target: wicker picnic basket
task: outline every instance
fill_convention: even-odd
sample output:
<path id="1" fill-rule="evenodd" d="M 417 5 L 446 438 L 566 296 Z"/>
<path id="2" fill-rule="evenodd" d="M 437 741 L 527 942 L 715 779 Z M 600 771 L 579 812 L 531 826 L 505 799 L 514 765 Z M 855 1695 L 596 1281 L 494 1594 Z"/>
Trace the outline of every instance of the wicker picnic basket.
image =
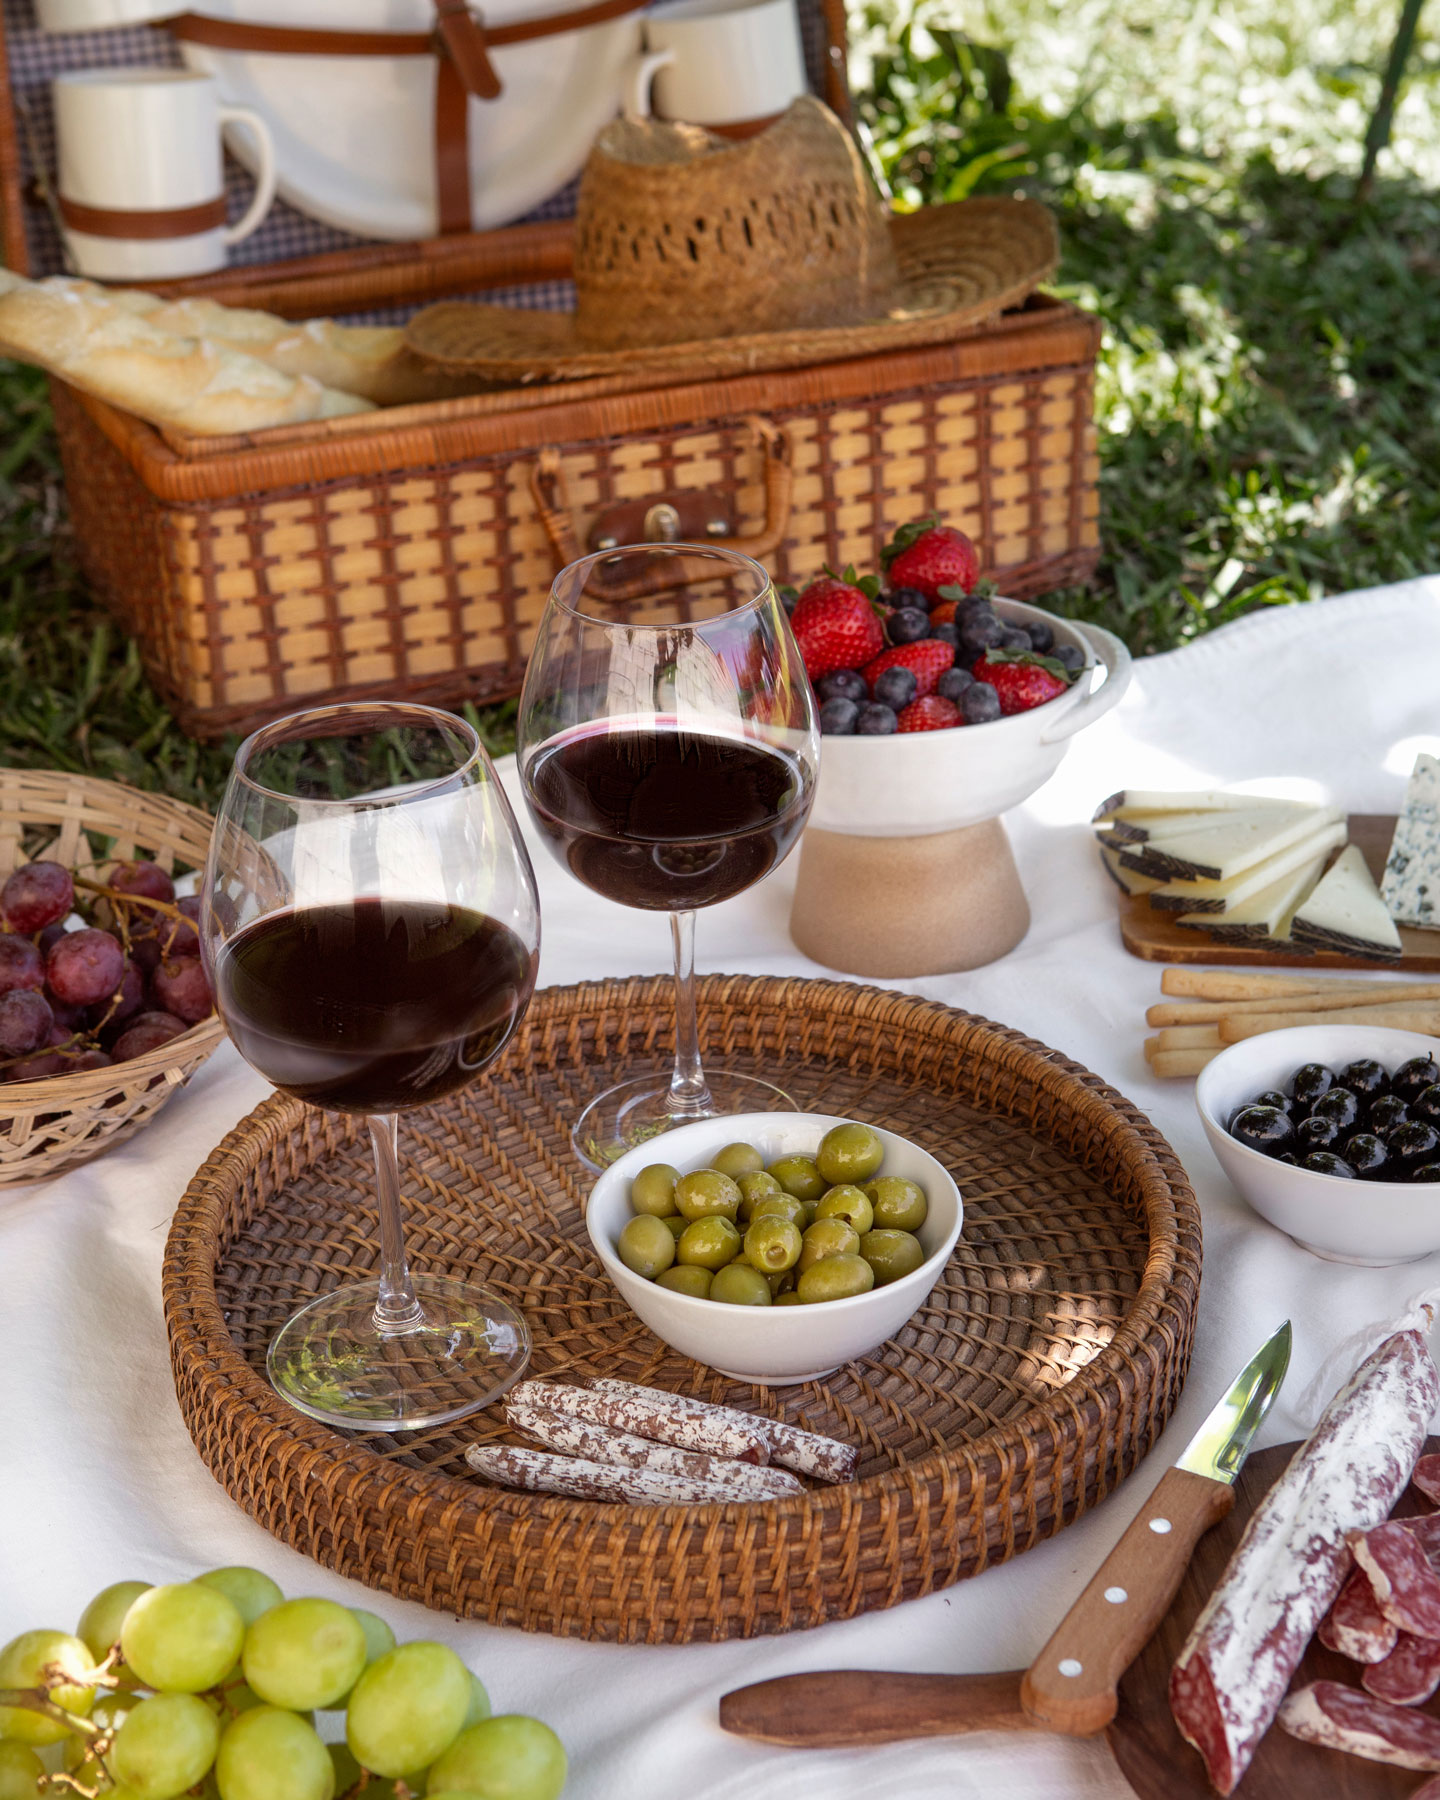
<path id="1" fill-rule="evenodd" d="M 204 866 L 212 824 L 206 813 L 180 802 L 94 778 L 69 773 L 4 769 L 0 771 L 0 882 L 19 865 L 42 857 L 102 877 L 108 864 L 145 856 L 173 874 Z M 124 1140 L 146 1124 L 204 1062 L 225 1034 L 214 1015 L 159 1048 L 123 1064 L 48 1079 L 0 1085 L 0 1187 L 47 1178 Z"/>
<path id="2" fill-rule="evenodd" d="M 568 1149 L 568 1120 L 615 1071 L 663 1067 L 674 1016 L 668 979 L 597 983 L 538 992 L 513 1043 L 472 1088 L 407 1116 L 400 1134 L 411 1251 L 417 1267 L 482 1280 L 526 1312 L 535 1339 L 532 1374 L 620 1377 L 787 1418 L 859 1446 L 857 1479 L 773 1504 L 636 1508 L 501 1491 L 468 1474 L 464 1446 L 509 1437 L 500 1405 L 453 1425 L 396 1437 L 339 1433 L 290 1409 L 264 1379 L 268 1339 L 301 1302 L 377 1270 L 364 1125 L 276 1097 L 247 1117 L 198 1171 L 176 1211 L 164 1259 L 164 1301 L 179 1405 L 202 1458 L 237 1504 L 289 1545 L 368 1585 L 455 1615 L 608 1642 L 690 1642 L 784 1632 L 895 1604 L 979 1572 L 1054 1534 L 1108 1494 L 1155 1445 L 1188 1370 L 1200 1272 L 1199 1208 L 1174 1152 L 1140 1112 L 1080 1066 L 1013 1031 L 936 1003 L 838 982 L 716 975 L 699 982 L 701 1030 L 710 1058 L 782 1081 L 801 1106 L 877 1122 L 912 1138 L 951 1170 L 965 1198 L 962 1237 L 936 1289 L 894 1339 L 825 1378 L 789 1388 L 757 1388 L 685 1359 L 640 1325 L 595 1259 L 582 1223 L 588 1180 Z"/>

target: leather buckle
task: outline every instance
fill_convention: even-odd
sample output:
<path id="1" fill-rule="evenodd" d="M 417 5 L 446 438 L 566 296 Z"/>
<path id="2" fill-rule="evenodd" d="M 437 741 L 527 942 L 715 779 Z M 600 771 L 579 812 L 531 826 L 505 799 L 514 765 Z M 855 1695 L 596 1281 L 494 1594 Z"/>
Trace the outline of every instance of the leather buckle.
<path id="1" fill-rule="evenodd" d="M 468 93 L 480 99 L 497 99 L 502 91 L 502 85 L 490 59 L 482 15 L 463 0 L 436 0 L 436 19 L 434 35 L 438 51 L 450 61 Z"/>

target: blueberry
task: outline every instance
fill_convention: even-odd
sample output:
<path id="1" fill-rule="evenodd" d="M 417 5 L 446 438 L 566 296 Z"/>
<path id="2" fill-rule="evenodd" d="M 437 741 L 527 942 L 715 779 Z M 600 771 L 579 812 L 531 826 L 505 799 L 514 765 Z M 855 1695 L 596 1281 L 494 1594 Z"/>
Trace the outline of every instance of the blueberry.
<path id="1" fill-rule="evenodd" d="M 890 707 L 884 704 L 874 703 L 861 707 L 855 729 L 859 735 L 887 735 L 895 733 L 898 723 L 897 713 Z"/>
<path id="2" fill-rule="evenodd" d="M 1301 1119 L 1295 1127 L 1295 1138 L 1298 1149 L 1303 1153 L 1333 1148 L 1342 1137 L 1342 1127 L 1337 1120 L 1324 1117 L 1311 1116 Z"/>
<path id="3" fill-rule="evenodd" d="M 1001 708 L 998 692 L 990 683 L 972 681 L 971 685 L 963 690 L 957 703 L 966 724 L 970 725 L 994 721 L 1001 717 Z"/>
<path id="4" fill-rule="evenodd" d="M 1268 1156 L 1276 1156 L 1291 1148 L 1295 1133 L 1288 1116 L 1277 1108 L 1250 1105 L 1240 1109 L 1230 1121 L 1229 1133 L 1243 1144 Z"/>
<path id="5" fill-rule="evenodd" d="M 1076 646 L 1063 644 L 1056 647 L 1053 654 L 1066 670 L 1073 674 L 1078 673 L 1084 666 L 1084 653 Z"/>
<path id="6" fill-rule="evenodd" d="M 908 609 L 912 608 L 927 612 L 935 602 L 927 593 L 917 588 L 903 586 L 889 590 L 885 597 L 890 606 L 897 609 Z"/>
<path id="7" fill-rule="evenodd" d="M 1355 1170 L 1340 1156 L 1328 1150 L 1318 1150 L 1306 1156 L 1301 1166 L 1309 1171 L 1355 1180 Z"/>
<path id="8" fill-rule="evenodd" d="M 885 629 L 889 642 L 896 646 L 916 642 L 928 636 L 931 630 L 928 616 L 922 609 L 906 607 L 891 613 L 886 621 Z"/>
<path id="9" fill-rule="evenodd" d="M 1004 639 L 1006 627 L 991 613 L 980 615 L 971 615 L 961 622 L 959 629 L 959 649 L 963 659 L 973 661 L 989 649 L 999 647 Z"/>
<path id="10" fill-rule="evenodd" d="M 915 698 L 918 684 L 914 672 L 905 667 L 897 665 L 884 670 L 876 679 L 873 690 L 873 699 L 898 713 Z"/>
<path id="11" fill-rule="evenodd" d="M 939 678 L 935 691 L 940 696 L 958 704 L 961 695 L 974 684 L 974 678 L 969 671 L 957 666 L 945 671 Z"/>
<path id="12" fill-rule="evenodd" d="M 816 684 L 816 692 L 822 702 L 840 699 L 863 703 L 868 699 L 868 688 L 864 678 L 857 670 L 841 670 L 821 677 Z"/>
<path id="13" fill-rule="evenodd" d="M 1354 1169 L 1358 1177 L 1363 1180 L 1388 1180 L 1388 1166 L 1389 1158 L 1386 1146 L 1380 1138 L 1370 1133 L 1359 1133 L 1350 1137 L 1344 1147 L 1344 1158 Z"/>
<path id="14" fill-rule="evenodd" d="M 792 586 L 784 585 L 777 590 L 783 608 L 788 616 L 793 614 L 799 597 L 798 590 Z"/>
<path id="15" fill-rule="evenodd" d="M 835 698 L 826 701 L 819 710 L 820 729 L 823 735 L 850 735 L 855 733 L 860 710 L 855 701 L 847 698 Z"/>
<path id="16" fill-rule="evenodd" d="M 1379 1096 L 1369 1107 L 1367 1121 L 1369 1129 L 1372 1133 L 1388 1139 L 1390 1134 L 1411 1119 L 1406 1103 L 1397 1095 L 1388 1093 Z"/>
<path id="17" fill-rule="evenodd" d="M 1319 1098 L 1330 1090 L 1335 1080 L 1333 1072 L 1328 1068 L 1315 1062 L 1298 1067 L 1292 1078 L 1292 1093 L 1298 1109 L 1308 1112 Z"/>
<path id="18" fill-rule="evenodd" d="M 1316 1100 L 1311 1108 L 1310 1117 L 1314 1119 L 1324 1118 L 1333 1120 L 1342 1132 L 1348 1133 L 1356 1128 L 1360 1117 L 1360 1103 L 1356 1095 L 1346 1087 L 1334 1086 Z"/>
<path id="19" fill-rule="evenodd" d="M 1412 1116 L 1431 1125 L 1440 1126 L 1440 1084 L 1433 1084 L 1421 1090 L 1409 1104 Z"/>
<path id="20" fill-rule="evenodd" d="M 940 622 L 929 627 L 928 635 L 930 639 L 942 641 L 950 645 L 953 649 L 958 648 L 959 640 L 959 629 L 953 622 Z"/>
<path id="21" fill-rule="evenodd" d="M 1054 645 L 1054 632 L 1050 624 L 1043 620 L 1030 623 L 1025 627 L 1033 650 L 1041 654 L 1049 653 Z"/>
<path id="22" fill-rule="evenodd" d="M 1000 646 L 1007 649 L 1030 652 L 1032 648 L 1031 640 L 1027 631 L 1019 627 L 1008 627 L 1004 631 Z"/>
<path id="23" fill-rule="evenodd" d="M 1410 1060 L 1397 1069 L 1391 1079 L 1391 1090 L 1410 1104 L 1424 1088 L 1440 1081 L 1440 1066 L 1431 1055 L 1423 1055 Z"/>

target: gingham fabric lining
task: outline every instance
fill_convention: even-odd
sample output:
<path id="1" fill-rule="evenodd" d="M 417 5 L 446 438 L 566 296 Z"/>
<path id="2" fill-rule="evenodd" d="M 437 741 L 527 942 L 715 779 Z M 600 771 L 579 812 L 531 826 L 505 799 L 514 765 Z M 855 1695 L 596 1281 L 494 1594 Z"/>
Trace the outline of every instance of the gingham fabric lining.
<path id="1" fill-rule="evenodd" d="M 143 25 L 75 34 L 52 34 L 39 30 L 32 0 L 0 0 L 26 187 L 25 227 L 33 274 L 55 273 L 65 266 L 60 236 L 49 209 L 33 195 L 36 161 L 52 176 L 56 165 L 54 125 L 49 83 L 55 76 L 67 70 L 107 66 L 183 66 L 177 45 L 167 32 Z M 259 264 L 360 247 L 375 241 L 346 233 L 312 219 L 277 198 L 259 229 L 229 252 L 234 264 Z M 575 302 L 572 283 L 546 281 L 476 296 L 497 303 L 551 310 L 572 310 Z M 813 89 L 823 93 L 828 46 L 818 0 L 798 0 L 808 73 Z M 229 155 L 224 162 L 230 218 L 241 216 L 253 190 L 250 175 Z M 528 221 L 573 216 L 578 178 L 525 216 Z M 387 309 L 363 316 L 363 322 L 402 322 L 407 309 Z"/>

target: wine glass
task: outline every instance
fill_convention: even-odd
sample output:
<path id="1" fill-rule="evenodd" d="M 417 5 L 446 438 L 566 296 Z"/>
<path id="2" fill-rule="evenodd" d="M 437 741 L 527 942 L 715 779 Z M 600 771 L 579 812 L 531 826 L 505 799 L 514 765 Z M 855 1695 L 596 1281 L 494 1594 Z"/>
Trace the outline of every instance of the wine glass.
<path id="1" fill-rule="evenodd" d="M 696 1118 L 795 1106 L 782 1090 L 755 1077 L 701 1068 L 693 976 L 694 912 L 737 895 L 773 870 L 795 845 L 811 809 L 820 741 L 812 692 L 783 608 L 764 568 L 730 549 L 671 544 L 637 546 L 581 558 L 559 572 L 539 627 L 520 702 L 517 747 L 525 803 L 558 859 L 585 885 L 619 904 L 671 914 L 675 969 L 676 1036 L 673 1072 L 628 1080 L 593 1099 L 572 1127 L 572 1144 L 583 1163 L 598 1170 L 636 1142 Z"/>
<path id="2" fill-rule="evenodd" d="M 408 1268 L 402 1230 L 396 1115 L 462 1088 L 494 1060 L 517 1026 L 534 989 L 540 916 L 533 872 L 509 805 L 477 733 L 462 719 L 419 705 L 359 703 L 300 712 L 256 731 L 239 748 L 213 835 L 203 889 L 201 942 L 218 1010 L 241 1056 L 281 1090 L 329 1111 L 367 1116 L 374 1153 L 381 1247 L 379 1279 L 350 1283 L 309 1303 L 282 1327 L 270 1347 L 266 1366 L 275 1389 L 305 1414 L 342 1427 L 395 1431 L 437 1425 L 486 1404 L 519 1378 L 529 1360 L 530 1334 L 520 1313 L 477 1283 Z"/>

